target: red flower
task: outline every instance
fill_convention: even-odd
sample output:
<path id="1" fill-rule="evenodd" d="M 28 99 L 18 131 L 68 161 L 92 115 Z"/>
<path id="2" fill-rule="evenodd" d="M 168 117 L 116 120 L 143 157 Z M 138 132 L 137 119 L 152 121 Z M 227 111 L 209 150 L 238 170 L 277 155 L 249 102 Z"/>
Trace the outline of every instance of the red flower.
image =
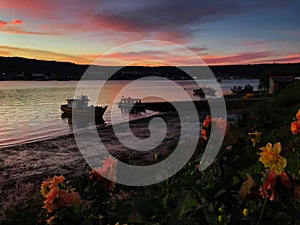
<path id="1" fill-rule="evenodd" d="M 211 123 L 211 116 L 207 115 L 205 121 L 204 119 L 203 126 L 205 127 L 209 127 Z"/>
<path id="2" fill-rule="evenodd" d="M 294 190 L 294 197 L 295 199 L 299 199 L 300 197 L 300 185 L 295 185 Z"/>
<path id="3" fill-rule="evenodd" d="M 280 180 L 284 187 L 286 188 L 290 188 L 292 185 L 290 178 L 287 173 L 283 171 L 280 176 Z"/>
<path id="4" fill-rule="evenodd" d="M 201 129 L 201 135 L 204 140 L 207 140 L 208 136 L 207 138 L 207 130 L 203 129 Z"/>
<path id="5" fill-rule="evenodd" d="M 277 173 L 271 170 L 270 171 L 267 178 L 265 178 L 265 175 L 263 179 L 266 179 L 261 189 L 263 197 L 270 197 L 270 200 L 273 201 L 277 199 L 275 187 L 277 176 L 278 176 Z M 267 193 L 270 192 L 272 193 Z"/>
<path id="6" fill-rule="evenodd" d="M 295 134 L 300 133 L 300 120 L 296 120 L 298 121 L 293 121 L 291 124 L 291 131 L 295 136 Z"/>

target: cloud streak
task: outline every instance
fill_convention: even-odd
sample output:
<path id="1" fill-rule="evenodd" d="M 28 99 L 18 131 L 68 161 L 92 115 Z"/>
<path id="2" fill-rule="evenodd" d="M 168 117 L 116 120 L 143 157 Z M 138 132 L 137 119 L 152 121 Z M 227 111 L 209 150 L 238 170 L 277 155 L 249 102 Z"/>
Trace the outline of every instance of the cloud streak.
<path id="1" fill-rule="evenodd" d="M 1 20 L 0 21 L 0 32 L 2 32 L 12 34 L 16 34 L 33 35 L 58 35 L 61 33 L 57 32 L 47 32 L 31 31 L 27 31 L 21 28 L 19 25 L 21 25 L 24 23 L 23 20 L 18 19 L 14 19 L 10 22 L 5 21 Z"/>
<path id="2" fill-rule="evenodd" d="M 260 59 L 262 59 L 270 57 L 275 56 L 275 52 L 273 51 L 259 51 L 257 52 L 247 52 L 233 55 L 213 56 L 203 56 L 203 60 L 208 64 L 234 64 L 251 63 L 253 60 L 260 61 Z"/>
<path id="3" fill-rule="evenodd" d="M 73 55 L 60 53 L 49 51 L 41 50 L 26 48 L 21 48 L 9 46 L 0 46 L 0 55 L 9 56 L 17 56 L 27 58 L 31 58 L 43 60 L 53 60 L 65 62 L 72 62 L 80 64 L 89 64 L 93 62 L 93 59 L 91 59 L 82 55 Z"/>

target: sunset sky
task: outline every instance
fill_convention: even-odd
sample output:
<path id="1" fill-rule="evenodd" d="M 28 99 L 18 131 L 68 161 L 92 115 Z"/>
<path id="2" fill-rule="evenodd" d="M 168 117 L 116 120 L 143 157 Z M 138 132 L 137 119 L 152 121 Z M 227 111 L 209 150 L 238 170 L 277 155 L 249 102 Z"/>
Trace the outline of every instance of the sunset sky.
<path id="1" fill-rule="evenodd" d="M 193 65 L 197 62 L 190 61 L 178 51 L 166 52 L 157 47 L 153 52 L 145 46 L 138 49 L 124 48 L 119 52 L 117 46 L 131 42 L 145 40 L 160 40 L 174 43 L 190 49 L 210 65 L 273 63 L 287 63 L 300 62 L 300 1 L 287 0 L 283 1 L 276 0 L 232 1 L 206 1 L 192 0 L 188 1 L 178 0 L 151 0 L 147 1 L 137 0 L 76 0 L 70 1 L 48 0 L 0 0 L 0 56 L 15 56 L 38 59 L 74 62 L 80 64 L 89 64 L 109 50 L 116 48 L 113 52 L 106 53 L 105 65 L 122 65 L 132 61 L 148 60 L 150 54 L 155 54 L 159 59 L 172 58 L 177 64 L 186 65 Z"/>

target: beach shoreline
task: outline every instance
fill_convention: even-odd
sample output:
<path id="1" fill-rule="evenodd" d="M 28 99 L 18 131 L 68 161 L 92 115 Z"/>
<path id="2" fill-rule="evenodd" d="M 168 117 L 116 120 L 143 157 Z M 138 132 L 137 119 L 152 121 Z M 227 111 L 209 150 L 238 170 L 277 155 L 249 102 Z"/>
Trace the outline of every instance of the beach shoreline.
<path id="1" fill-rule="evenodd" d="M 0 153 L 0 174 L 2 174 L 4 182 L 0 186 L 4 187 L 13 185 L 16 182 L 28 182 L 39 183 L 43 180 L 56 175 L 63 175 L 67 177 L 73 177 L 82 174 L 87 164 L 79 150 L 73 133 L 65 135 L 29 143 L 1 148 Z M 102 143 L 110 143 L 113 148 L 108 150 L 111 155 L 124 162 L 132 164 L 146 163 L 154 163 L 155 154 L 165 153 L 167 149 L 176 144 L 180 136 L 180 121 L 177 113 L 171 112 L 156 114 L 151 116 L 130 121 L 130 127 L 133 134 L 146 139 L 149 135 L 149 121 L 155 117 L 160 117 L 166 122 L 168 131 L 164 140 L 157 148 L 149 151 L 133 151 L 112 140 L 113 140 L 114 131 L 111 125 L 102 126 L 98 129 Z"/>

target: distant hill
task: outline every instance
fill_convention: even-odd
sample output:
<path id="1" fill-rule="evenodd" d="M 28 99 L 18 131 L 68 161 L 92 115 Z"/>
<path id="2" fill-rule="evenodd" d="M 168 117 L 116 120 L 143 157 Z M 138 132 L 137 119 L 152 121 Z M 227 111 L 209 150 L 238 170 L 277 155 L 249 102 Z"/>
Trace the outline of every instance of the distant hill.
<path id="1" fill-rule="evenodd" d="M 16 57 L 0 57 L 0 80 L 79 80 L 90 65 L 79 65 L 68 62 L 62 62 L 38 60 Z M 192 76 L 199 77 L 206 77 L 207 67 L 171 67 L 166 66 L 162 67 L 139 67 L 141 66 L 119 67 L 95 66 L 96 70 L 96 73 L 90 73 L 88 77 L 90 79 L 107 79 L 112 70 L 114 73 L 112 79 L 135 79 L 147 76 L 161 76 L 170 79 L 191 79 L 188 75 L 179 68 L 181 68 L 189 72 Z M 244 65 L 211 66 L 210 67 L 216 77 L 229 78 L 259 78 L 263 75 L 268 74 L 293 75 L 300 76 L 300 63 L 296 63 L 294 64 L 266 64 Z M 202 72 L 199 75 L 199 68 Z"/>

